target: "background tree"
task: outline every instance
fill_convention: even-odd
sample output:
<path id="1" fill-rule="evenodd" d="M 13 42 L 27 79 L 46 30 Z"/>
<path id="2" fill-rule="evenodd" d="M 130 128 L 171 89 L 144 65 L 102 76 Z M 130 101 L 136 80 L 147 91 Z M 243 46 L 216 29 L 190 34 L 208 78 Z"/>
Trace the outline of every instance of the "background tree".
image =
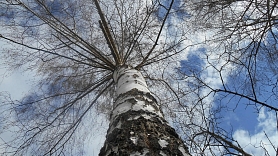
<path id="1" fill-rule="evenodd" d="M 252 118 L 267 113 L 271 114 L 277 118 L 277 56 L 277 14 L 277 1 L 253 1 L 245 0 L 203 1 L 196 0 L 192 1 L 183 1 L 183 6 L 191 18 L 188 26 L 197 34 L 204 35 L 199 39 L 203 41 L 203 45 L 188 57 L 195 61 L 185 61 L 181 67 L 190 67 L 190 69 L 182 68 L 182 79 L 192 84 L 187 94 L 194 93 L 198 101 L 193 102 L 192 110 L 187 113 L 187 118 L 191 116 L 191 120 L 184 120 L 185 117 L 177 120 L 177 125 L 183 124 L 187 126 L 180 126 L 181 131 L 193 131 L 188 133 L 192 143 L 191 150 L 197 153 L 202 153 L 220 155 L 258 155 L 258 153 L 250 153 L 251 150 L 246 151 L 248 144 L 241 145 L 235 137 L 236 133 L 233 127 L 227 128 L 223 127 L 227 115 L 240 110 L 238 109 L 246 109 L 241 113 L 246 113 L 249 111 L 255 112 L 255 116 L 246 116 L 246 118 Z M 257 139 L 256 144 L 250 140 L 247 141 L 255 149 L 260 149 L 266 155 L 277 155 L 277 142 L 275 137 L 270 137 L 270 132 L 264 132 L 265 141 Z M 194 116 L 196 113 L 191 112 L 196 112 L 203 117 L 199 122 L 194 121 Z M 231 127 L 237 124 L 232 122 Z M 194 63 L 200 66 L 193 66 Z M 274 126 L 269 124 L 269 127 Z"/>

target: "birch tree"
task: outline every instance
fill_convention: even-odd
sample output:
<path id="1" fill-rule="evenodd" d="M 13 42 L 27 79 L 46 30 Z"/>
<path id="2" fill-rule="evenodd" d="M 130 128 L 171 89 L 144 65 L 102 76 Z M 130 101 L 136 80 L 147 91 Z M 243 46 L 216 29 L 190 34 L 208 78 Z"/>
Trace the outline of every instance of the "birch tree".
<path id="1" fill-rule="evenodd" d="M 163 81 L 164 86 L 170 90 L 168 81 L 171 74 L 164 75 L 165 69 L 170 65 L 176 63 L 175 59 L 180 56 L 186 47 L 184 43 L 186 39 L 182 24 L 171 23 L 170 19 L 176 15 L 175 10 L 173 10 L 174 0 L 164 3 L 157 1 L 129 1 L 113 0 L 109 1 L 73 0 L 66 1 L 58 0 L 9 0 L 0 2 L 1 17 L 1 27 L 6 31 L 1 31 L 0 39 L 7 44 L 2 48 L 6 66 L 10 69 L 22 68 L 36 72 L 41 79 L 32 92 L 19 101 L 10 100 L 8 96 L 1 95 L 6 99 L 1 102 L 2 114 L 6 117 L 4 129 L 15 131 L 16 136 L 10 141 L 3 141 L 2 155 L 83 155 L 82 143 L 91 132 L 88 123 L 94 122 L 91 115 L 95 112 L 109 116 L 110 124 L 107 134 L 105 143 L 99 155 L 189 155 L 187 148 L 173 128 L 169 126 L 161 110 L 163 106 L 160 102 L 172 104 L 178 101 L 178 97 L 172 98 L 169 92 L 157 100 L 155 89 L 149 89 L 146 84 L 145 77 L 151 85 L 153 81 Z M 178 32 L 173 29 L 169 32 L 169 26 L 179 28 Z M 82 131 L 85 135 L 79 135 Z"/>
<path id="2" fill-rule="evenodd" d="M 233 132 L 221 127 L 223 114 L 235 109 L 242 103 L 258 112 L 263 108 L 277 113 L 277 107 L 273 104 L 277 101 L 276 38 L 276 1 L 184 1 L 178 0 L 162 1 L 130 1 L 112 0 L 106 1 L 84 0 L 77 1 L 71 0 L 65 2 L 61 0 L 16 0 L 0 2 L 1 34 L 1 42 L 7 43 L 1 48 L 5 64 L 11 70 L 19 68 L 36 72 L 41 79 L 31 92 L 19 101 L 11 100 L 9 96 L 2 94 L 1 108 L 2 122 L 1 132 L 5 130 L 15 131 L 14 140 L 3 142 L 2 155 L 86 155 L 83 149 L 85 141 L 97 125 L 105 125 L 106 120 L 98 121 L 100 115 L 107 117 L 110 123 L 104 145 L 99 155 L 149 154 L 154 155 L 184 155 L 188 152 L 184 144 L 188 147 L 191 154 L 200 155 L 251 155 L 233 136 Z M 276 151 L 278 151 L 270 138 L 268 144 Z M 269 154 L 264 144 L 259 147 L 265 150 L 265 155 Z M 168 125 L 167 121 L 174 127 L 176 131 Z M 190 57 L 195 58 L 190 63 Z"/>

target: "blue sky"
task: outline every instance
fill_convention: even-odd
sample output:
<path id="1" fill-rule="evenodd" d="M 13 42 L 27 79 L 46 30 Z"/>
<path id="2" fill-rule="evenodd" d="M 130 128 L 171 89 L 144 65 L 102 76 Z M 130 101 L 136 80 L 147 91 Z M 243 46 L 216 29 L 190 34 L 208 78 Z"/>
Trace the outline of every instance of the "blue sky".
<path id="1" fill-rule="evenodd" d="M 263 144 L 267 144 L 265 148 L 269 150 L 270 155 L 274 154 L 275 150 L 271 146 L 264 133 L 266 133 L 274 144 L 277 145 L 277 135 L 274 112 L 267 109 L 262 108 L 257 104 L 255 108 L 254 102 L 250 102 L 249 100 L 236 96 L 223 93 L 212 95 L 212 101 L 214 106 L 213 109 L 216 109 L 222 106 L 222 111 L 217 113 L 215 116 L 220 118 L 218 119 L 219 125 L 227 131 L 232 133 L 234 138 L 238 140 L 239 143 L 242 143 L 242 147 L 246 147 L 246 151 L 255 155 L 263 155 L 264 153 L 263 149 L 255 148 Z M 190 49 L 186 60 L 180 60 L 180 69 L 184 74 L 189 75 L 194 74 L 205 81 L 207 79 L 212 81 L 211 85 L 215 88 L 223 89 L 219 76 L 216 71 L 208 66 L 206 58 L 207 49 L 204 47 Z M 225 70 L 222 72 L 224 81 L 226 87 L 234 91 L 248 95 L 247 91 L 250 86 L 242 86 L 247 79 L 248 81 L 248 76 L 244 70 L 240 72 L 235 76 L 230 75 Z M 262 101 L 267 101 L 271 105 L 275 106 L 277 100 L 275 97 L 269 98 L 269 93 L 271 93 L 273 86 L 265 85 L 262 78 L 261 82 L 257 82 L 256 85 L 260 91 L 257 95 L 257 98 Z M 268 64 L 262 60 L 258 59 L 256 63 L 261 73 L 268 72 L 268 77 L 272 77 L 273 81 L 277 80 L 276 75 L 271 75 L 269 71 Z M 267 129 L 264 125 L 270 125 Z M 275 123 L 273 124 L 269 124 L 270 121 Z M 257 72 L 259 76 L 261 74 Z M 268 38 L 266 38 L 267 42 Z"/>
<path id="2" fill-rule="evenodd" d="M 222 112 L 218 115 L 223 117 L 222 122 L 222 126 L 224 126 L 226 130 L 230 130 L 231 128 L 236 129 L 242 128 L 254 133 L 257 122 L 257 116 L 258 116 L 252 107 L 253 106 L 247 106 L 248 101 L 247 100 L 238 98 L 233 96 L 229 96 L 223 99 L 222 100 L 223 97 L 215 95 L 215 102 L 214 100 L 215 105 L 214 108 L 216 109 L 218 106 L 227 104 L 228 108 L 223 108 L 223 112 Z M 206 60 L 203 60 L 202 55 L 203 57 L 206 52 L 206 48 L 202 47 L 204 48 L 199 48 L 195 50 L 190 51 L 187 57 L 187 60 L 181 60 L 180 63 L 181 67 L 180 68 L 181 72 L 187 75 L 192 75 L 193 73 L 198 76 L 200 77 L 201 73 L 204 69 L 205 63 Z M 218 97 L 221 98 L 221 101 L 217 101 Z M 228 80 L 227 84 L 231 83 Z"/>

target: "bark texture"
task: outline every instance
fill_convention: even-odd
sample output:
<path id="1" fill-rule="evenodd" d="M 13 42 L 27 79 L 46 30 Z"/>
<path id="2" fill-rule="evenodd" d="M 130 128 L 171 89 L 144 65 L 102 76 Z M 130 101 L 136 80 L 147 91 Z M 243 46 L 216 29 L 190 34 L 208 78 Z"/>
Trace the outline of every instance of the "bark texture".
<path id="1" fill-rule="evenodd" d="M 187 148 L 183 143 L 183 142 L 172 127 L 168 125 L 167 121 L 165 120 L 157 102 L 148 89 L 145 81 L 140 72 L 134 69 L 124 66 L 114 72 L 114 79 L 117 86 L 116 93 L 117 97 L 115 101 L 113 110 L 110 119 L 110 125 L 107 134 L 105 143 L 100 152 L 99 156 L 137 156 L 141 155 L 150 156 L 189 156 Z"/>

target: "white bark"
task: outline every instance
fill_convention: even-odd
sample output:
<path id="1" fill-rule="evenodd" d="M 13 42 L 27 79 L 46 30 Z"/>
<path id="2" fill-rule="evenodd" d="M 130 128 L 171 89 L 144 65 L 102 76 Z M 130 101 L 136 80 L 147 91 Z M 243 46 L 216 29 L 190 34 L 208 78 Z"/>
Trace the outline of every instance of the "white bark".
<path id="1" fill-rule="evenodd" d="M 151 94 L 148 88 L 144 78 L 140 72 L 127 66 L 124 66 L 114 72 L 113 78 L 116 84 L 116 98 L 110 120 L 110 126 L 108 130 L 104 147 L 101 149 L 100 156 L 121 155 L 121 156 L 128 155 L 166 155 L 189 156 L 187 149 L 173 128 L 171 128 L 165 120 L 159 106 L 154 98 Z"/>
<path id="2" fill-rule="evenodd" d="M 121 114 L 131 110 L 136 111 L 142 110 L 148 112 L 158 115 L 158 116 L 163 118 L 163 115 L 159 108 L 159 107 L 156 102 L 151 104 L 147 104 L 145 101 L 150 102 L 154 99 L 150 92 L 148 88 L 145 80 L 141 73 L 138 71 L 129 67 L 125 67 L 127 68 L 120 68 L 119 70 L 115 71 L 113 77 L 116 84 L 116 94 L 117 98 L 115 101 L 114 107 L 111 118 L 111 121 L 115 120 L 116 117 Z M 148 96 L 144 96 L 145 99 L 141 99 L 141 100 L 137 98 L 132 95 L 126 94 L 131 91 L 136 90 L 142 93 L 142 95 L 150 95 Z M 142 114 L 144 118 L 148 118 L 150 117 Z M 135 100 L 132 103 L 131 100 Z"/>

